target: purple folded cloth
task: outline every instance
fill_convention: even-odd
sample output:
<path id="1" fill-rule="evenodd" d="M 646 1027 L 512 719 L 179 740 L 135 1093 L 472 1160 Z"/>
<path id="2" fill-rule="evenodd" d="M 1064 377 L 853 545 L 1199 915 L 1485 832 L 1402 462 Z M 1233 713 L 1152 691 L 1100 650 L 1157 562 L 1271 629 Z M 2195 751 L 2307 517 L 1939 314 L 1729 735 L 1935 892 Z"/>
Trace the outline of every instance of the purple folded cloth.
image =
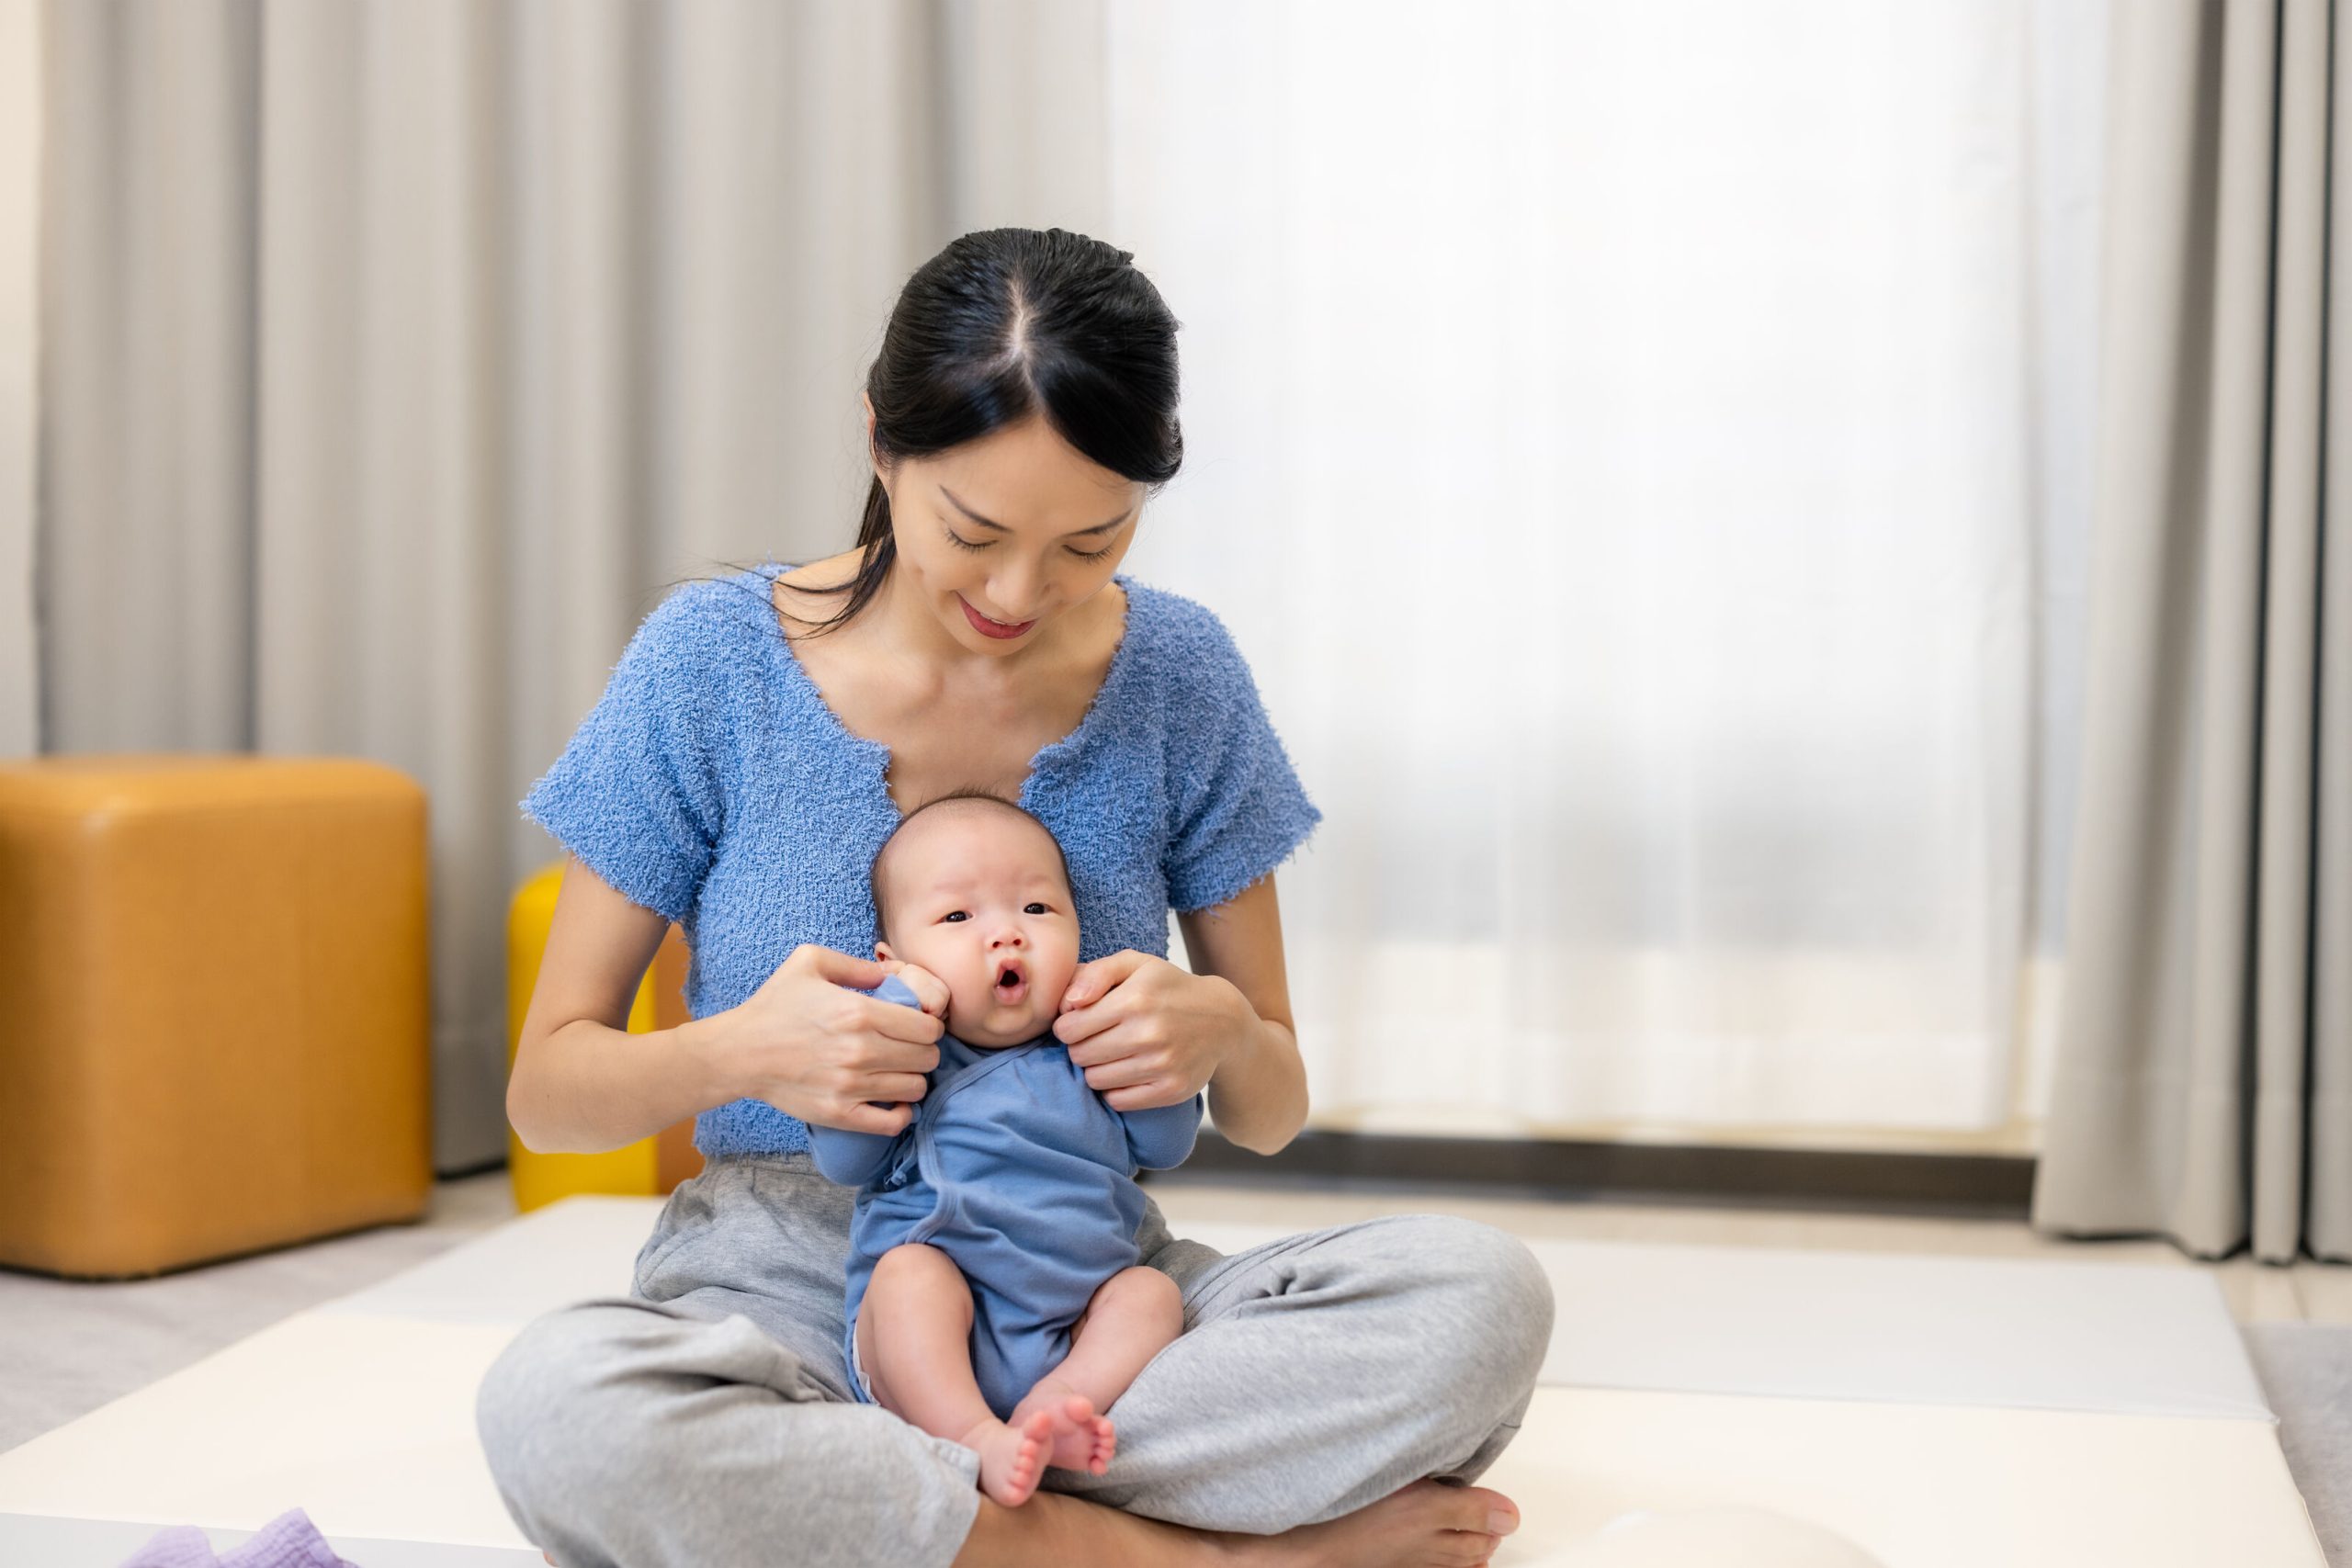
<path id="1" fill-rule="evenodd" d="M 191 1526 L 170 1527 L 155 1535 L 119 1566 L 123 1568 L 359 1568 L 334 1552 L 304 1511 L 297 1507 L 270 1521 L 246 1541 L 217 1556 L 203 1530 Z"/>

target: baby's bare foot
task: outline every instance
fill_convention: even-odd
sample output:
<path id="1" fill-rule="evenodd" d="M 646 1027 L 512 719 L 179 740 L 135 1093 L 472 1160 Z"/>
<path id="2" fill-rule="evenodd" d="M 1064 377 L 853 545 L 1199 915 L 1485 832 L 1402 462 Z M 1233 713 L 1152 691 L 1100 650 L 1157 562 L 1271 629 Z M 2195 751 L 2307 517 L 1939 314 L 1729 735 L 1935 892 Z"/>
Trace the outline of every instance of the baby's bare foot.
<path id="1" fill-rule="evenodd" d="M 1021 1419 L 1017 1427 L 991 1418 L 975 1427 L 959 1440 L 980 1456 L 980 1490 L 1006 1507 L 1021 1506 L 1033 1495 L 1041 1477 L 1054 1430 L 1050 1415 L 1040 1410 Z"/>
<path id="2" fill-rule="evenodd" d="M 1050 1377 L 1041 1379 L 1015 1407 L 1012 1418 L 1016 1425 L 1035 1410 L 1045 1410 L 1053 1420 L 1053 1437 L 1048 1463 L 1056 1467 L 1105 1472 L 1116 1449 L 1115 1430 L 1110 1419 L 1096 1415 L 1091 1400 L 1067 1383 Z"/>

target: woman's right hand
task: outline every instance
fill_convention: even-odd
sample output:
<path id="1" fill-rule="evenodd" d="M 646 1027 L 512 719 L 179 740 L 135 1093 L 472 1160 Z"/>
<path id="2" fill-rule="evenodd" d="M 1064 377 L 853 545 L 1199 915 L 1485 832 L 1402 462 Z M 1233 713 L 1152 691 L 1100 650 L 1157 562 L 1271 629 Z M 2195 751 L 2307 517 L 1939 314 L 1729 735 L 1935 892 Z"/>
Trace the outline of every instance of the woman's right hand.
<path id="1" fill-rule="evenodd" d="M 926 1076 L 938 1066 L 942 1021 L 926 1011 L 874 998 L 843 987 L 876 988 L 888 972 L 888 964 L 804 943 L 745 1001 L 723 1014 L 716 1048 L 723 1074 L 737 1089 L 735 1098 L 755 1098 L 810 1124 L 892 1135 L 908 1126 L 927 1087 Z"/>

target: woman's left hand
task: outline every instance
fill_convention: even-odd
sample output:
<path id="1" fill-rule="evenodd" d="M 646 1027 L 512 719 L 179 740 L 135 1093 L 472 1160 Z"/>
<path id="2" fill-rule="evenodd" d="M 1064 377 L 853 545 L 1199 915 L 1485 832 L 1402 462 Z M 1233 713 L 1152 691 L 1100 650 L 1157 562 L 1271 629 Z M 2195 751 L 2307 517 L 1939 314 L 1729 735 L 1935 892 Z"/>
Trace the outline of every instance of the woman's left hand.
<path id="1" fill-rule="evenodd" d="M 1161 958 L 1129 948 L 1080 965 L 1066 991 L 1052 1032 L 1069 1046 L 1070 1061 L 1083 1068 L 1088 1082 L 1114 1111 L 1130 1111 L 1182 1103 L 1204 1089 L 1227 1057 L 1247 1039 L 1258 1015 L 1239 988 L 1220 976 L 1194 975 Z"/>

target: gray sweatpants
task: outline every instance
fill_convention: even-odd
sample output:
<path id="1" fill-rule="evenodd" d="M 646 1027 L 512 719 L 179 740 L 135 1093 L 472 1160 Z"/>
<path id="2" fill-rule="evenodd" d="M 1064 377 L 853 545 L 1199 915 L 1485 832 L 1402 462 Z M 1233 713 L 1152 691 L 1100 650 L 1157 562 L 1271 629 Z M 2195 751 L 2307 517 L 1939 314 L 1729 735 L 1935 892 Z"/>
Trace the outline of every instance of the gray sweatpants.
<path id="1" fill-rule="evenodd" d="M 961 1548 L 978 1506 L 977 1455 L 851 1396 L 843 1358 L 843 1281 L 853 1197 L 797 1154 L 719 1159 L 673 1193 L 637 1260 L 632 1297 L 593 1299 L 547 1314 L 526 1326 L 490 1369 L 478 1396 L 477 1427 L 503 1503 L 524 1533 L 567 1568 L 727 1568 L 753 1563 L 944 1567 Z M 1139 1239 L 1145 1262 L 1173 1278 L 1183 1294 L 1185 1332 L 1150 1361 L 1114 1407 L 1119 1447 L 1106 1475 L 1049 1468 L 1044 1486 L 1185 1526 L 1270 1534 L 1354 1511 L 1425 1475 L 1467 1483 L 1485 1472 L 1516 1434 L 1548 1342 L 1554 1306 L 1548 1281 L 1525 1245 L 1496 1227 L 1441 1215 L 1396 1215 L 1289 1237 L 1229 1257 L 1170 1235 L 1156 1202 L 1148 1202 Z"/>

